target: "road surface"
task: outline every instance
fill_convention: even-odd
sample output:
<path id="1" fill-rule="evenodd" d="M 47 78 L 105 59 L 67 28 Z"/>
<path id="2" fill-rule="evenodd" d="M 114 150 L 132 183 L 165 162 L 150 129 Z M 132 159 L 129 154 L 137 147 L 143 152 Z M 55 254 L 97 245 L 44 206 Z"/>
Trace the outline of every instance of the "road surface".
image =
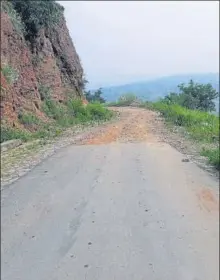
<path id="1" fill-rule="evenodd" d="M 193 162 L 183 162 L 184 156 L 166 143 L 160 142 L 150 129 L 152 114 L 139 109 L 124 109 L 124 118 L 116 124 L 107 125 L 105 129 L 95 133 L 73 145 L 61 150 L 43 162 L 26 175 L 2 191 L 2 237 L 1 280 L 8 280 L 122 280 L 219 280 L 219 239 L 218 220 L 219 214 L 218 181 L 197 167 Z"/>

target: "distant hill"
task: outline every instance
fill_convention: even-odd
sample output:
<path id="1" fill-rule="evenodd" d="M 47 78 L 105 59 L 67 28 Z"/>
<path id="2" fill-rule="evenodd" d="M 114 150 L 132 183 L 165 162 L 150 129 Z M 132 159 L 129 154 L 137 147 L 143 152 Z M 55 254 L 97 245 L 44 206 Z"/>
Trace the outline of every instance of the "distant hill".
<path id="1" fill-rule="evenodd" d="M 102 88 L 103 93 L 103 97 L 108 101 L 115 101 L 123 94 L 128 93 L 134 93 L 138 97 L 142 99 L 152 101 L 156 100 L 161 97 L 165 96 L 167 94 L 172 91 L 177 92 L 178 90 L 177 86 L 182 83 L 188 83 L 191 78 L 194 82 L 201 83 L 211 83 L 214 88 L 219 91 L 219 73 L 206 73 L 204 74 L 180 75 L 164 77 L 152 80 L 147 81 L 128 84 L 118 86 L 106 87 Z"/>

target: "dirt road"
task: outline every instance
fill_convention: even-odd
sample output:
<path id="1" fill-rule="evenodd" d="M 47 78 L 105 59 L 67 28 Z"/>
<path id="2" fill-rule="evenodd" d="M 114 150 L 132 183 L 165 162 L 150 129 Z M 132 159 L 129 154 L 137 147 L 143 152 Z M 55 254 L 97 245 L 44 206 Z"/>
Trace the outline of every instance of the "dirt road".
<path id="1" fill-rule="evenodd" d="M 192 162 L 183 162 L 184 156 L 162 140 L 158 133 L 161 124 L 157 119 L 155 113 L 139 109 L 125 108 L 120 110 L 123 116 L 120 121 L 99 128 L 74 140 L 75 144 L 62 149 L 36 167 L 26 175 L 2 191 L 2 280 L 64 280 L 68 279 L 85 280 L 140 280 L 144 279 L 159 280 L 219 280 L 218 262 L 219 258 L 219 218 L 218 181 Z"/>

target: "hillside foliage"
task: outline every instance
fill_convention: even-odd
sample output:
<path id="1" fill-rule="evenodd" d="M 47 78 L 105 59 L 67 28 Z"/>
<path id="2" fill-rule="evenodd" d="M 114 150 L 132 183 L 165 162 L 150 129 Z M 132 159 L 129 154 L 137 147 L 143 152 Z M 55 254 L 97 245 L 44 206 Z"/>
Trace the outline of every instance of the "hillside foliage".
<path id="1" fill-rule="evenodd" d="M 185 107 L 189 109 L 196 110 L 206 111 L 206 112 L 215 110 L 215 104 L 214 100 L 218 97 L 219 97 L 219 92 L 213 88 L 211 84 L 202 84 L 196 83 L 192 80 L 187 84 L 182 84 L 178 85 L 179 91 L 179 93 L 175 93 L 173 92 L 168 95 L 165 96 L 163 100 L 165 102 L 168 104 L 177 104 L 181 106 Z"/>
<path id="2" fill-rule="evenodd" d="M 84 106 L 81 100 L 77 99 L 70 99 L 62 104 L 52 99 L 47 97 L 43 102 L 42 106 L 42 110 L 48 118 L 48 122 L 44 123 L 36 116 L 32 113 L 24 112 L 19 113 L 19 120 L 21 124 L 25 127 L 25 130 L 18 129 L 9 127 L 5 123 L 1 127 L 1 142 L 13 139 L 21 139 L 25 141 L 35 138 L 45 138 L 58 136 L 64 130 L 69 127 L 80 124 L 88 124 L 92 122 L 97 122 L 110 120 L 113 115 L 112 111 L 111 111 L 104 107 L 99 103 L 91 103 L 86 106 Z"/>
<path id="3" fill-rule="evenodd" d="M 30 40 L 37 35 L 38 31 L 43 27 L 49 27 L 53 26 L 58 23 L 60 19 L 63 14 L 64 8 L 58 3 L 53 0 L 37 1 L 28 0 L 22 1 L 12 0 L 3 1 L 3 9 L 7 12 L 11 19 L 13 24 L 17 30 L 23 33 L 26 37 L 26 38 Z"/>

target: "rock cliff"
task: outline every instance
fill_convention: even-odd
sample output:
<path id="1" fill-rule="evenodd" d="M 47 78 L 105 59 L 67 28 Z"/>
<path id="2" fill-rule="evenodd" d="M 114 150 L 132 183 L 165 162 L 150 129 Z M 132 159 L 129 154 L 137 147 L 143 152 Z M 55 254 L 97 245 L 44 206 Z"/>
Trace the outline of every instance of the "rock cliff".
<path id="1" fill-rule="evenodd" d="M 60 102 L 64 101 L 67 97 L 78 98 L 83 98 L 82 92 L 84 85 L 84 80 L 83 69 L 81 65 L 80 60 L 69 34 L 66 24 L 63 12 L 64 8 L 54 1 L 49 0 L 45 1 L 30 1 L 1 1 L 1 119 L 14 126 L 19 126 L 18 117 L 20 112 L 25 111 L 32 112 L 42 119 L 46 118 L 41 109 L 42 102 L 47 96 Z"/>

